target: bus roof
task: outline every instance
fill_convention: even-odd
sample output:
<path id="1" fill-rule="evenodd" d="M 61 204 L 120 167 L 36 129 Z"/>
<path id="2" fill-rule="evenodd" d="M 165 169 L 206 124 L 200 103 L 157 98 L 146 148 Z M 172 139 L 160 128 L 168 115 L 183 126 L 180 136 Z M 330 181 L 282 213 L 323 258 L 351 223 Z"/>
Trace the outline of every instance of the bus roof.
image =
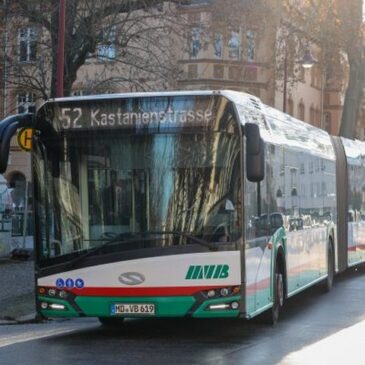
<path id="1" fill-rule="evenodd" d="M 134 98 L 168 96 L 213 96 L 211 95 L 223 96 L 235 103 L 251 108 L 262 110 L 261 105 L 261 100 L 255 96 L 242 92 L 227 90 L 188 90 L 186 91 L 174 91 L 152 92 L 117 93 L 109 94 L 102 94 L 79 96 L 75 96 L 55 98 L 47 100 L 41 107 L 45 104 L 50 103 L 77 101 L 104 100 L 121 99 Z"/>
<path id="2" fill-rule="evenodd" d="M 262 138 L 269 142 L 280 145 L 286 145 L 292 148 L 305 149 L 309 149 L 333 159 L 332 143 L 327 132 L 302 121 L 262 103 L 258 97 L 243 92 L 228 90 L 187 90 L 185 91 L 142 92 L 128 93 L 102 94 L 98 95 L 76 96 L 50 99 L 42 105 L 57 103 L 74 103 L 86 101 L 102 101 L 141 98 L 193 96 L 221 96 L 232 102 L 236 105 L 241 124 L 248 122 L 254 123 L 260 126 Z"/>

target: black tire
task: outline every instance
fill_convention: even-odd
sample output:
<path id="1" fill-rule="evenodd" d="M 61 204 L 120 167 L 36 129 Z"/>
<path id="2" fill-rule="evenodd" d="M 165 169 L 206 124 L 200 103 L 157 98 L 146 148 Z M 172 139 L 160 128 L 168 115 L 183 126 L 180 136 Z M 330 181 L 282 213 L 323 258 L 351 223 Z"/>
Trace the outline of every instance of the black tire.
<path id="1" fill-rule="evenodd" d="M 266 323 L 270 325 L 275 325 L 278 321 L 281 312 L 284 305 L 285 296 L 285 292 L 284 275 L 281 268 L 277 266 L 275 276 L 274 287 L 273 304 L 272 309 L 268 310 L 264 318 Z"/>
<path id="2" fill-rule="evenodd" d="M 323 289 L 324 293 L 331 291 L 333 284 L 335 271 L 334 264 L 334 254 L 332 241 L 330 240 L 328 245 L 327 260 L 327 277 L 324 282 Z"/>
<path id="3" fill-rule="evenodd" d="M 107 327 L 111 327 L 116 328 L 121 326 L 124 320 L 124 318 L 122 317 L 98 317 L 99 322 L 104 326 Z"/>
<path id="4" fill-rule="evenodd" d="M 284 278 L 282 272 L 278 271 L 275 274 L 274 295 L 274 301 L 272 309 L 272 319 L 271 324 L 274 324 L 273 325 L 277 323 L 284 304 Z"/>

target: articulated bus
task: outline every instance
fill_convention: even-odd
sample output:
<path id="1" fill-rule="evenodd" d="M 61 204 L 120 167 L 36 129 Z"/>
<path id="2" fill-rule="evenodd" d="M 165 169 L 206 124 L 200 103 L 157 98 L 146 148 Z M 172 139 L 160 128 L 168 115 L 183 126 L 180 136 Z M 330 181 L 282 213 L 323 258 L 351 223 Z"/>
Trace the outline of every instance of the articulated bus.
<path id="1" fill-rule="evenodd" d="M 21 128 L 32 128 L 32 161 L 36 292 L 37 311 L 44 318 L 67 317 L 98 317 L 103 324 L 110 325 L 131 317 L 192 317 L 197 318 L 236 317 L 251 318 L 263 312 L 270 322 L 275 323 L 286 299 L 318 283 L 326 291 L 331 289 L 335 274 L 365 261 L 365 144 L 329 135 L 323 131 L 263 104 L 255 96 L 231 91 L 189 91 L 176 92 L 120 94 L 53 99 L 44 103 L 35 113 L 10 116 L 0 123 L 0 174 L 6 170 L 11 137 Z"/>

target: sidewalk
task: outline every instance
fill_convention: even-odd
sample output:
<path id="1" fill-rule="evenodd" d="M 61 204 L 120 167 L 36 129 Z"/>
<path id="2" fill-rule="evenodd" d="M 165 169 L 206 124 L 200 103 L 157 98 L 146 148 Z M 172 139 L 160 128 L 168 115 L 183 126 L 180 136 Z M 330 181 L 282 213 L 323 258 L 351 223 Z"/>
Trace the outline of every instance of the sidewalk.
<path id="1" fill-rule="evenodd" d="M 32 322 L 35 318 L 35 300 L 34 289 L 34 263 L 32 260 L 26 261 L 13 260 L 5 258 L 1 258 L 0 263 L 0 324 L 12 324 L 22 322 Z"/>

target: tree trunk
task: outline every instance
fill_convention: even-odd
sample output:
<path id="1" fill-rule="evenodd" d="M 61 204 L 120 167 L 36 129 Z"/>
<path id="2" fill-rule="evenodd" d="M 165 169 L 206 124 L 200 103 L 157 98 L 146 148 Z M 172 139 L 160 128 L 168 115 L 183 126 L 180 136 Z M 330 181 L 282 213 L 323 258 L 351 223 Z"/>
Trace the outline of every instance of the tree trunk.
<path id="1" fill-rule="evenodd" d="M 348 138 L 352 139 L 356 137 L 356 130 L 360 107 L 363 94 L 365 65 L 365 60 L 359 54 L 357 57 L 353 57 L 349 59 L 349 80 L 348 85 L 346 91 L 340 128 L 339 135 Z"/>

